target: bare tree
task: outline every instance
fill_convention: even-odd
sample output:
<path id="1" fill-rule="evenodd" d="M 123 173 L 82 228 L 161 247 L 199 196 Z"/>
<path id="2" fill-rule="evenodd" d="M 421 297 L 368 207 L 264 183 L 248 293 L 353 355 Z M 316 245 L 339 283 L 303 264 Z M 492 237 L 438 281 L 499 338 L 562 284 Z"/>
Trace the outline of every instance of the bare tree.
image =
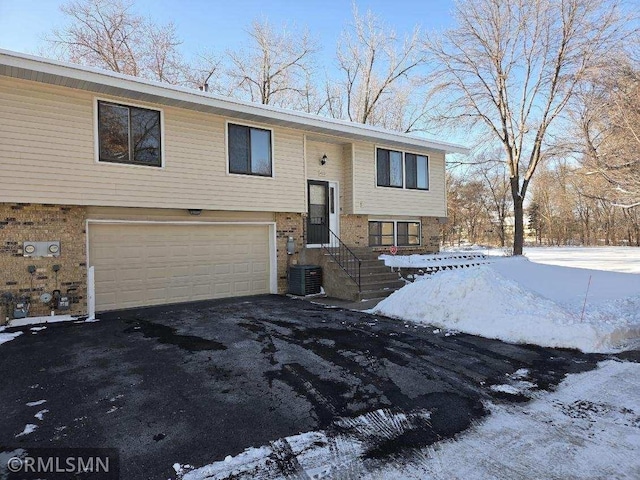
<path id="1" fill-rule="evenodd" d="M 228 75 L 233 85 L 235 96 L 245 97 L 254 102 L 285 107 L 292 107 L 308 94 L 308 78 L 313 69 L 312 57 L 317 49 L 308 32 L 289 31 L 285 25 L 281 31 L 277 31 L 266 21 L 254 21 L 248 33 L 250 40 L 249 46 L 238 51 L 232 51 L 228 53 L 231 63 Z"/>
<path id="2" fill-rule="evenodd" d="M 582 91 L 580 106 L 574 110 L 580 133 L 579 137 L 582 141 L 582 169 L 578 172 L 587 176 L 598 176 L 606 180 L 605 188 L 598 184 L 599 191 L 591 193 L 597 196 L 606 196 L 613 205 L 627 209 L 640 207 L 640 158 L 638 154 L 640 147 L 640 64 L 634 66 L 629 60 L 621 59 L 609 68 L 600 71 Z"/>
<path id="3" fill-rule="evenodd" d="M 132 11 L 133 2 L 125 0 L 72 0 L 59 7 L 69 20 L 69 24 L 64 28 L 54 30 L 45 40 L 58 58 L 80 64 L 98 67 L 124 74 L 143 77 L 163 82 L 175 84 L 183 83 L 185 66 L 178 49 L 181 42 L 178 38 L 173 24 L 158 25 Z"/>
<path id="4" fill-rule="evenodd" d="M 76 0 L 62 5 L 60 9 L 68 18 L 71 23 L 63 29 L 57 29 L 45 40 L 52 46 L 59 57 L 80 64 L 100 67 L 120 73 L 137 76 L 140 72 L 139 59 L 140 61 L 139 45 L 142 41 L 142 17 L 130 13 L 132 3 L 119 0 Z"/>
<path id="5" fill-rule="evenodd" d="M 543 149 L 551 125 L 558 122 L 575 93 L 576 88 L 602 59 L 610 58 L 623 41 L 625 24 L 620 20 L 620 1 L 580 0 L 469 0 L 455 4 L 457 26 L 428 40 L 426 48 L 439 63 L 432 78 L 434 88 L 446 97 L 446 111 L 441 112 L 441 119 L 480 127 L 503 145 L 509 171 L 515 223 L 514 255 L 522 254 L 524 239 L 523 205 L 529 184 L 544 155 Z"/>
<path id="6" fill-rule="evenodd" d="M 216 52 L 209 49 L 196 54 L 190 64 L 183 64 L 183 70 L 184 84 L 190 87 L 199 89 L 206 92 L 212 92 L 217 94 L 226 95 L 230 94 L 228 86 L 223 83 L 222 79 L 224 75 L 224 62 L 223 57 Z"/>
<path id="7" fill-rule="evenodd" d="M 474 168 L 479 176 L 484 180 L 485 188 L 484 194 L 478 199 L 484 206 L 496 233 L 501 247 L 505 247 L 508 236 L 507 228 L 507 219 L 510 215 L 512 208 L 509 177 L 505 164 L 499 160 L 494 163 L 482 163 Z M 493 158 L 500 158 L 498 155 Z"/>
<path id="8" fill-rule="evenodd" d="M 420 50 L 420 31 L 417 27 L 409 36 L 401 38 L 369 11 L 361 17 L 354 6 L 354 21 L 343 34 L 337 52 L 338 65 L 341 76 L 339 81 L 344 99 L 340 102 L 343 108 L 339 110 L 333 109 L 327 112 L 332 116 L 340 116 L 354 122 L 376 125 L 407 132 L 420 129 L 424 111 L 424 99 L 416 101 L 420 96 L 424 96 L 419 84 L 410 80 L 426 62 L 426 54 Z"/>

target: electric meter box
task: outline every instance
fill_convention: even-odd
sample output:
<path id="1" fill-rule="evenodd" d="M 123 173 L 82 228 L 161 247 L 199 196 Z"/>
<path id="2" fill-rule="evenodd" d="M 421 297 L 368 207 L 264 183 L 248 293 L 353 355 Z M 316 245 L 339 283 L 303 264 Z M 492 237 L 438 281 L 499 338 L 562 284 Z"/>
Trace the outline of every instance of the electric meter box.
<path id="1" fill-rule="evenodd" d="M 58 257 L 60 254 L 60 241 L 55 241 L 33 242 L 27 241 L 23 243 L 23 257 Z"/>

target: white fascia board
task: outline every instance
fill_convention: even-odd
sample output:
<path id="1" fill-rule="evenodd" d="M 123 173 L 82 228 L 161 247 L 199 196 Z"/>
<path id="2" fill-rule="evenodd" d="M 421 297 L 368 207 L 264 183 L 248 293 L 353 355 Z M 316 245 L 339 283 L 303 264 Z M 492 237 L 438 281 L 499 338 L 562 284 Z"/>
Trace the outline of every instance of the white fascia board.
<path id="1" fill-rule="evenodd" d="M 163 103 L 163 99 L 189 104 L 195 109 L 202 110 L 209 109 L 215 113 L 243 118 L 250 117 L 261 119 L 268 123 L 272 120 L 281 125 L 328 135 L 341 136 L 366 141 L 387 142 L 452 153 L 469 154 L 469 149 L 460 145 L 446 142 L 429 140 L 376 127 L 290 110 L 248 102 L 227 97 L 222 97 L 199 91 L 108 71 L 76 65 L 0 49 L 0 66 L 11 67 L 9 76 L 21 78 L 31 78 L 25 73 L 34 72 L 40 77 L 44 74 L 56 77 L 56 84 L 66 84 L 67 79 L 84 82 L 83 88 L 92 91 L 91 85 L 106 86 L 126 92 L 131 92 L 148 96 L 150 102 Z"/>

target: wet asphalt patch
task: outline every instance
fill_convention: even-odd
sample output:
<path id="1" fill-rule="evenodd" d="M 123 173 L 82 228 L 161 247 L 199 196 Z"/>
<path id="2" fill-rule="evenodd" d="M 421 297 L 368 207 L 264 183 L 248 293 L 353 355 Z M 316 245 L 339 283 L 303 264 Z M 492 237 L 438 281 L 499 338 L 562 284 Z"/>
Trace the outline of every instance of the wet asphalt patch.
<path id="1" fill-rule="evenodd" d="M 141 333 L 148 338 L 156 338 L 160 343 L 174 345 L 191 352 L 206 350 L 225 350 L 227 347 L 218 342 L 200 337 L 191 335 L 182 335 L 177 333 L 177 329 L 161 324 L 143 320 L 126 321 L 133 325 L 123 331 L 126 333 Z"/>
<path id="2" fill-rule="evenodd" d="M 257 297 L 128 310 L 100 315 L 100 321 L 92 324 L 51 324 L 47 329 L 18 337 L 0 348 L 0 452 L 18 447 L 116 447 L 120 452 L 122 476 L 127 479 L 174 478 L 173 463 L 201 466 L 241 453 L 247 448 L 270 444 L 274 455 L 269 467 L 274 478 L 296 471 L 296 457 L 284 439 L 305 432 L 323 431 L 325 444 L 356 438 L 364 465 L 412 455 L 429 444 L 454 437 L 487 414 L 484 403 L 526 401 L 537 391 L 553 389 L 566 375 L 592 369 L 603 356 L 524 345 L 517 345 L 410 324 L 360 312 L 329 308 L 279 296 Z M 38 427 L 27 435 L 17 436 L 28 423 Z M 49 410 L 41 420 L 33 416 L 42 408 Z M 27 403 L 44 399 L 44 406 L 28 407 Z"/>

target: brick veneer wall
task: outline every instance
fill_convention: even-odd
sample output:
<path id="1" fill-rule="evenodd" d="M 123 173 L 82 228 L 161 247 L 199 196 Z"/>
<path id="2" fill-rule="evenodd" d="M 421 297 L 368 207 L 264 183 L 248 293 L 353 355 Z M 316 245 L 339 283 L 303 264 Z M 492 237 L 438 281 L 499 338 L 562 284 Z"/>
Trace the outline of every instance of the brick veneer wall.
<path id="1" fill-rule="evenodd" d="M 278 293 L 286 293 L 288 289 L 287 272 L 288 266 L 300 263 L 318 263 L 318 259 L 310 254 L 320 252 L 305 250 L 304 240 L 306 215 L 298 213 L 276 213 L 275 217 L 276 223 L 277 273 Z M 349 247 L 368 247 L 368 215 L 341 215 L 341 238 Z M 439 230 L 437 218 L 429 217 L 422 217 L 422 245 L 418 247 L 400 247 L 400 253 L 416 253 L 437 252 L 439 248 Z M 287 256 L 286 245 L 289 236 L 294 237 L 295 247 L 295 253 Z M 378 250 L 388 251 L 387 247 Z"/>
<path id="2" fill-rule="evenodd" d="M 51 292 L 57 288 L 65 295 L 68 288 L 76 287 L 76 302 L 71 305 L 70 311 L 60 313 L 86 314 L 86 255 L 85 226 L 86 212 L 84 207 L 57 205 L 23 204 L 12 204 L 0 203 L 0 293 L 9 292 L 19 296 L 28 295 L 32 299 L 29 316 L 50 315 L 51 307 L 44 304 L 38 299 L 43 292 Z M 23 241 L 60 241 L 60 257 L 23 257 Z M 0 323 L 4 322 L 7 313 L 2 306 L 0 316 Z M 27 271 L 30 265 L 36 266 L 36 272 L 32 275 Z M 52 270 L 53 265 L 60 265 L 56 283 L 56 273 Z"/>
<path id="3" fill-rule="evenodd" d="M 368 247 L 368 215 L 340 215 L 340 238 L 348 247 Z"/>
<path id="4" fill-rule="evenodd" d="M 438 218 L 434 217 L 421 217 L 422 249 L 423 252 L 434 253 L 439 252 L 440 248 L 440 224 Z"/>
<path id="5" fill-rule="evenodd" d="M 298 213 L 276 213 L 276 235 L 277 257 L 277 269 L 278 293 L 284 294 L 288 291 L 287 269 L 290 264 L 295 264 L 300 262 L 300 253 L 304 247 L 304 223 L 306 219 L 305 215 Z M 295 244 L 295 253 L 292 255 L 287 255 L 286 243 L 289 237 L 293 237 Z"/>
<path id="6" fill-rule="evenodd" d="M 368 230 L 368 225 L 369 217 L 366 215 L 341 215 L 340 235 L 341 239 L 349 246 L 358 247 L 369 247 Z M 420 246 L 412 247 L 399 247 L 399 253 L 434 253 L 439 251 L 439 241 L 440 243 L 438 218 L 434 217 L 421 217 L 421 233 L 422 237 Z M 389 247 L 373 248 L 377 251 L 388 251 Z"/>

